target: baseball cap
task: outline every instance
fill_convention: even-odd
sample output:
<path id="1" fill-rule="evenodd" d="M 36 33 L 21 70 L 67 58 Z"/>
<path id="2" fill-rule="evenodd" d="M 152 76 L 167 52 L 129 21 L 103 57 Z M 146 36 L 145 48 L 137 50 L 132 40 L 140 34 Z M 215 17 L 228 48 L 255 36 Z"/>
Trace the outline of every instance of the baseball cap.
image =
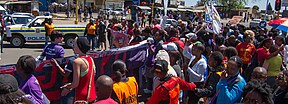
<path id="1" fill-rule="evenodd" d="M 0 94 L 5 94 L 17 91 L 19 89 L 18 84 L 18 83 L 15 77 L 9 74 L 0 74 L 0 86 L 2 86 L 0 89 Z"/>
<path id="2" fill-rule="evenodd" d="M 230 35 L 229 38 L 236 38 L 235 35 Z"/>
<path id="3" fill-rule="evenodd" d="M 156 60 L 155 62 L 153 71 L 157 71 L 160 72 L 158 71 L 162 72 L 166 72 L 164 73 L 168 72 L 168 62 L 164 60 Z"/>
<path id="4" fill-rule="evenodd" d="M 163 49 L 167 51 L 174 51 L 178 50 L 178 48 L 176 44 L 172 42 L 170 42 L 170 43 L 162 45 Z"/>
<path id="5" fill-rule="evenodd" d="M 188 39 L 190 39 L 197 40 L 198 38 L 196 34 L 194 33 L 189 33 L 185 35 Z"/>
<path id="6" fill-rule="evenodd" d="M 154 26 L 153 25 L 153 29 L 156 29 L 161 30 L 161 26 L 158 24 Z"/>
<path id="7" fill-rule="evenodd" d="M 237 56 L 234 56 L 229 59 L 230 60 L 231 60 L 235 62 L 236 62 L 238 67 L 242 67 L 243 63 L 243 62 L 241 58 Z"/>

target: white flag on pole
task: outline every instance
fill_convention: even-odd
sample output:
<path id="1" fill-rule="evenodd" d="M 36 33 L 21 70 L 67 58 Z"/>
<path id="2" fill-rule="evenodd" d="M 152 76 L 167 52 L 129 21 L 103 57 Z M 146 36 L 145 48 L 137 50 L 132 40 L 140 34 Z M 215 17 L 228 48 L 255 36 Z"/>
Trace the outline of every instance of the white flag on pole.
<path id="1" fill-rule="evenodd" d="M 213 25 L 213 31 L 215 34 L 219 34 L 222 27 L 221 20 L 221 18 L 218 13 L 216 9 L 213 5 L 211 5 L 212 11 Z"/>
<path id="2" fill-rule="evenodd" d="M 215 34 L 219 34 L 221 29 L 222 25 L 220 21 L 221 21 L 221 19 L 215 7 L 211 4 L 210 6 L 206 5 L 205 6 L 205 17 L 206 27 L 206 31 L 211 32 Z"/>

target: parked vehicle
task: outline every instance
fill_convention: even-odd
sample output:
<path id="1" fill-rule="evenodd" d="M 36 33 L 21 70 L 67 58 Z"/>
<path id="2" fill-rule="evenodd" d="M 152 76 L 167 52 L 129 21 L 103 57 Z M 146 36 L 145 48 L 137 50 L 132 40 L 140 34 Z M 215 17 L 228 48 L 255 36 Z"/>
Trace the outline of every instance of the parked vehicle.
<path id="1" fill-rule="evenodd" d="M 112 15 L 123 15 L 124 14 L 124 10 L 120 8 L 116 9 L 112 11 Z"/>
<path id="2" fill-rule="evenodd" d="M 7 26 L 6 29 L 6 34 L 4 40 L 9 41 L 12 46 L 18 47 L 22 47 L 26 42 L 41 41 L 45 42 L 45 30 L 43 21 L 46 19 L 51 18 L 53 17 L 51 16 L 38 16 L 32 20 L 28 23 L 23 25 L 15 25 Z M 62 32 L 64 36 L 64 41 L 66 46 L 71 47 L 73 46 L 73 42 L 75 38 L 80 36 L 84 36 L 85 26 L 86 25 L 76 25 L 72 24 L 74 25 L 55 25 L 55 26 L 54 30 Z"/>
<path id="3" fill-rule="evenodd" d="M 8 13 L 5 8 L 3 8 L 0 4 L 0 13 L 3 15 L 8 15 Z"/>
<path id="4" fill-rule="evenodd" d="M 25 13 L 18 12 L 11 14 L 14 15 L 20 15 L 29 16 L 33 18 L 35 18 L 35 16 L 30 13 Z"/>
<path id="5" fill-rule="evenodd" d="M 260 19 L 253 19 L 250 23 L 249 27 L 251 28 L 254 27 L 258 27 L 260 22 L 263 20 Z"/>
<path id="6" fill-rule="evenodd" d="M 107 14 L 111 14 L 113 12 L 112 9 L 108 8 L 109 9 L 103 9 L 104 13 Z"/>
<path id="7" fill-rule="evenodd" d="M 23 15 L 6 15 L 4 16 L 3 17 L 3 18 L 5 26 L 13 25 L 20 24 L 21 25 L 29 23 L 32 19 L 33 21 L 33 18 L 29 16 Z"/>
<path id="8" fill-rule="evenodd" d="M 167 19 L 165 24 L 165 28 L 171 26 L 177 26 L 178 25 L 178 21 L 177 21 L 174 19 Z M 161 25 L 161 20 L 162 19 L 158 18 L 157 19 L 160 23 Z"/>

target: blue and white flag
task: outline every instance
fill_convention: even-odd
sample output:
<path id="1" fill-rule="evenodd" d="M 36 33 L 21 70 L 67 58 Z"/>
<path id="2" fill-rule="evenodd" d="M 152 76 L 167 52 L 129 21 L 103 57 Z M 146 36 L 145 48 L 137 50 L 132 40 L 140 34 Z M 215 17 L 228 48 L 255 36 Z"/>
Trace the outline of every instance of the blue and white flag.
<path id="1" fill-rule="evenodd" d="M 205 14 L 206 30 L 209 32 L 211 32 L 215 34 L 219 34 L 222 27 L 222 25 L 220 21 L 221 21 L 221 19 L 215 7 L 212 5 L 208 6 L 206 3 L 205 8 Z"/>

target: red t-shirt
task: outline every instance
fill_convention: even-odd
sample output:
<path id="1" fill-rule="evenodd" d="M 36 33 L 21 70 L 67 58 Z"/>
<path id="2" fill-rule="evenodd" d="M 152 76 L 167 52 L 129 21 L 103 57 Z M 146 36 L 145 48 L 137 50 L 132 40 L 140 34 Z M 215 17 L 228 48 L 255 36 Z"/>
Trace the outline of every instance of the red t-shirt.
<path id="1" fill-rule="evenodd" d="M 243 63 L 244 64 L 248 64 L 252 61 L 252 57 L 256 51 L 256 50 L 255 46 L 251 43 L 247 44 L 247 43 L 242 42 L 240 43 L 236 46 L 236 48 L 238 52 L 238 56 L 242 59 Z"/>
<path id="2" fill-rule="evenodd" d="M 256 54 L 257 52 L 257 61 L 260 62 L 260 65 L 263 65 L 264 62 L 270 54 L 269 50 L 263 47 L 258 49 L 257 48 Z"/>

